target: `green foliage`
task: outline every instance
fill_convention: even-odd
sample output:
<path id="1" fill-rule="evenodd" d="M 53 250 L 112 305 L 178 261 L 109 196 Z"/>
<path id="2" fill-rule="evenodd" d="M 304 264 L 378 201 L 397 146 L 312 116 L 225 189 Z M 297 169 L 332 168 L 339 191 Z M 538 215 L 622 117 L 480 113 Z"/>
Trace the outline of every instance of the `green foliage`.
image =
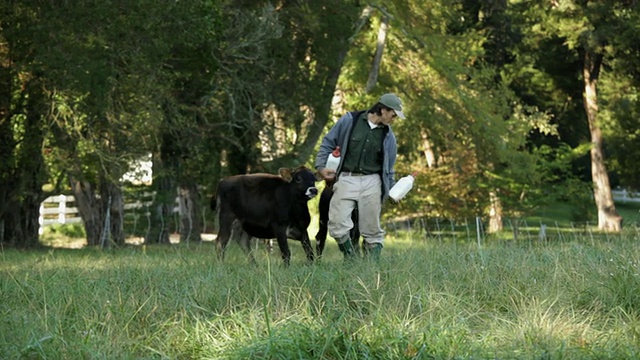
<path id="1" fill-rule="evenodd" d="M 419 175 L 415 189 L 403 203 L 388 207 L 387 217 L 416 212 L 442 216 L 474 216 L 487 213 L 491 193 L 499 196 L 507 215 L 519 216 L 554 198 L 553 189 L 564 182 L 579 195 L 584 192 L 573 177 L 589 180 L 587 145 L 591 139 L 582 104 L 582 52 L 587 49 L 605 57 L 599 84 L 599 122 L 603 130 L 609 169 L 615 171 L 612 184 L 630 187 L 638 186 L 638 69 L 638 4 L 630 1 L 450 1 L 337 1 L 295 2 L 206 0 L 183 2 L 126 1 L 8 2 L 1 4 L 0 35 L 0 199 L 30 200 L 26 207 L 36 207 L 45 182 L 49 191 L 64 188 L 69 174 L 92 185 L 93 191 L 118 181 L 134 160 L 151 152 L 165 162 L 155 175 L 164 176 L 171 192 L 178 185 L 202 185 L 211 188 L 220 176 L 247 171 L 269 171 L 310 162 L 315 146 L 334 118 L 349 110 L 366 108 L 383 92 L 395 91 L 404 99 L 408 119 L 393 125 L 399 141 L 398 177 L 417 170 Z M 378 31 L 385 20 L 389 26 L 376 86 L 367 93 L 365 89 L 378 39 Z M 586 197 L 577 218 L 590 217 Z M 576 150 L 581 156 L 566 156 L 565 143 Z"/>
<path id="2" fill-rule="evenodd" d="M 284 2 L 279 12 L 279 19 L 283 25 L 282 38 L 272 42 L 269 47 L 269 57 L 273 64 L 263 81 L 269 93 L 268 102 L 263 111 L 259 140 L 266 166 L 275 172 L 278 167 L 305 164 L 314 156 L 312 152 L 319 140 L 325 133 L 325 125 L 330 122 L 332 103 L 339 75 L 344 73 L 343 62 L 348 60 L 348 52 L 358 47 L 350 41 L 357 30 L 358 19 L 363 9 L 360 1 L 331 0 L 319 2 Z"/>
<path id="3" fill-rule="evenodd" d="M 83 246 L 86 242 L 86 234 L 83 225 L 80 223 L 73 224 L 54 224 L 44 227 L 44 231 L 39 241 L 45 246 L 56 247 L 68 247 L 73 246 L 70 244 L 78 243 L 82 243 Z"/>
<path id="4" fill-rule="evenodd" d="M 349 104 L 361 105 L 369 103 L 382 92 L 395 91 L 400 93 L 407 104 L 408 119 L 394 123 L 394 128 L 400 144 L 397 171 L 400 176 L 417 170 L 419 174 L 416 189 L 396 212 L 406 212 L 410 210 L 443 216 L 469 216 L 486 213 L 489 202 L 489 193 L 497 193 L 506 210 L 513 214 L 532 208 L 527 202 L 538 201 L 533 198 L 542 181 L 534 166 L 539 160 L 527 148 L 528 138 L 532 132 L 554 135 L 557 129 L 550 123 L 551 115 L 533 106 L 526 106 L 502 80 L 500 70 L 485 51 L 485 45 L 491 41 L 487 26 L 473 21 L 478 20 L 477 7 L 466 8 L 445 1 L 427 6 L 406 5 L 396 1 L 389 7 L 375 9 L 370 28 L 356 39 L 362 45 L 354 48 L 345 65 L 340 88 L 351 96 L 345 98 Z M 378 18 L 390 16 L 390 30 L 376 94 L 361 94 L 361 88 L 369 68 L 369 57 L 375 44 Z M 433 162 L 427 164 L 426 152 L 433 152 Z"/>
<path id="5" fill-rule="evenodd" d="M 576 222 L 594 221 L 596 218 L 596 209 L 593 203 L 593 189 L 589 184 L 582 181 L 572 173 L 572 162 L 579 157 L 587 150 L 587 146 L 572 149 L 567 144 L 552 148 L 546 145 L 535 149 L 541 160 L 537 164 L 537 171 L 544 180 L 542 188 L 533 190 L 545 192 L 545 201 L 538 204 L 540 206 L 548 205 L 556 202 L 560 202 L 565 204 L 568 208 L 563 210 L 570 215 L 570 220 Z"/>
<path id="6" fill-rule="evenodd" d="M 600 115 L 603 125 L 603 132 L 607 140 L 605 144 L 609 156 L 607 165 L 617 176 L 612 179 L 612 187 L 617 185 L 634 189 L 640 188 L 640 171 L 637 165 L 637 161 L 640 157 L 640 104 L 638 95 L 633 84 L 635 80 L 626 74 L 612 74 L 601 81 L 602 94 L 604 98 L 602 103 L 604 108 Z M 621 61 L 616 61 L 614 66 L 618 66 Z"/>

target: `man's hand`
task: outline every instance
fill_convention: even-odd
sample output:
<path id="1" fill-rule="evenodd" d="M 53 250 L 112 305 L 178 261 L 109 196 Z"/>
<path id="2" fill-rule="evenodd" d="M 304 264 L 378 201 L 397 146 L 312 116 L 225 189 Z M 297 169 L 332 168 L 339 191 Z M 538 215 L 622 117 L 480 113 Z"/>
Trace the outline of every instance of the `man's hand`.
<path id="1" fill-rule="evenodd" d="M 335 171 L 327 168 L 322 168 L 322 169 L 318 171 L 325 181 L 330 181 L 335 179 L 336 173 Z"/>

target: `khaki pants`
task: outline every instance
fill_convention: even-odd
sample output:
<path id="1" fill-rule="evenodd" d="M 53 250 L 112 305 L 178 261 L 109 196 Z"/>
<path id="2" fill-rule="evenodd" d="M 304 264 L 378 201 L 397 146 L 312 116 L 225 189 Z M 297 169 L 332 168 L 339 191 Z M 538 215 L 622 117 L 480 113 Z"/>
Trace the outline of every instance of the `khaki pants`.
<path id="1" fill-rule="evenodd" d="M 371 175 L 351 176 L 341 175 L 338 180 L 334 185 L 334 193 L 330 203 L 328 228 L 330 235 L 334 238 L 341 244 L 345 242 L 349 237 L 349 232 L 353 226 L 351 214 L 357 203 L 359 214 L 359 229 L 361 234 L 364 238 L 365 243 L 370 244 L 383 243 L 385 233 L 380 226 L 382 182 L 380 176 L 376 174 Z"/>

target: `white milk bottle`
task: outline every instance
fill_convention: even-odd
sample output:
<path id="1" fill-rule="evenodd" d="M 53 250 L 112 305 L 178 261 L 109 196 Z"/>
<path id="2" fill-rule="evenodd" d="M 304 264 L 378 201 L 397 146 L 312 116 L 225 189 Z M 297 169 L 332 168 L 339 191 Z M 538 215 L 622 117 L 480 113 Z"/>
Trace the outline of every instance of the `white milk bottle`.
<path id="1" fill-rule="evenodd" d="M 413 185 L 417 172 L 415 172 L 410 175 L 408 175 L 402 178 L 390 189 L 389 196 L 396 202 L 402 199 L 411 189 Z"/>
<path id="2" fill-rule="evenodd" d="M 336 171 L 339 165 L 340 161 L 340 155 L 341 157 L 340 150 L 340 146 L 337 146 L 331 154 L 329 155 L 325 168 L 330 169 Z"/>

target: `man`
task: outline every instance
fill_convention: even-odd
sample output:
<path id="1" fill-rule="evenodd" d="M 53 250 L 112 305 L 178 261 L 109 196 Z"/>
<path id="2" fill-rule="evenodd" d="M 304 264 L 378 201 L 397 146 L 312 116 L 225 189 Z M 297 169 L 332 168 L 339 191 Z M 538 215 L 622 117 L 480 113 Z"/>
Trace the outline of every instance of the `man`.
<path id="1" fill-rule="evenodd" d="M 390 93 L 384 95 L 369 110 L 350 112 L 341 117 L 323 139 L 316 160 L 315 167 L 325 180 L 336 180 L 333 196 L 330 203 L 328 229 L 331 236 L 337 240 L 340 249 L 347 260 L 355 257 L 355 252 L 349 236 L 353 224 L 351 214 L 356 205 L 359 211 L 359 228 L 364 240 L 367 254 L 374 260 L 379 260 L 383 245 L 385 232 L 382 230 L 380 220 L 382 203 L 387 199 L 390 188 L 395 184 L 395 173 L 394 168 L 397 151 L 396 139 L 391 127 L 396 117 L 405 118 L 402 108 L 402 101 L 397 95 Z M 325 168 L 328 156 L 339 145 L 342 153 L 340 163 L 336 171 Z"/>

